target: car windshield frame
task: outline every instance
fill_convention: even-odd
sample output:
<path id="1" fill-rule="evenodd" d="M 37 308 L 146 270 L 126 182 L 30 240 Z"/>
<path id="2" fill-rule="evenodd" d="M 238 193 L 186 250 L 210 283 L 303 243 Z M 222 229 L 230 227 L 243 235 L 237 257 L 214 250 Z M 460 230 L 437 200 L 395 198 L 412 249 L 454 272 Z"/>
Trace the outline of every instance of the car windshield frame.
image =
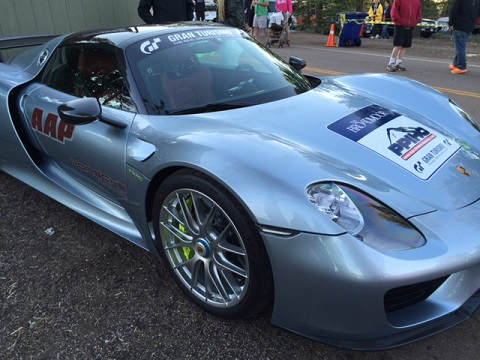
<path id="1" fill-rule="evenodd" d="M 132 75 L 145 106 L 148 115 L 166 115 L 189 114 L 219 111 L 224 106 L 231 109 L 252 106 L 288 98 L 311 90 L 313 86 L 309 80 L 284 61 L 281 57 L 259 44 L 243 31 L 237 29 L 224 27 L 202 27 L 153 35 L 146 39 L 140 40 L 126 47 L 125 54 Z M 219 47 L 230 45 L 238 46 L 244 57 L 248 55 L 259 65 L 240 64 L 240 55 L 236 67 L 226 71 L 226 63 L 219 61 L 215 63 L 201 60 L 205 54 L 194 52 L 189 56 L 197 62 L 196 66 L 209 73 L 215 72 L 208 81 L 198 81 L 194 83 L 212 83 L 215 88 L 210 98 L 198 100 L 193 94 L 190 103 L 179 104 L 175 103 L 179 91 L 177 84 L 188 77 L 176 74 L 177 61 L 172 61 L 179 50 L 185 52 L 187 48 L 195 50 L 197 45 L 201 48 Z M 219 84 L 225 83 L 221 77 L 224 73 L 231 77 L 237 74 L 245 75 L 238 71 L 243 71 L 251 77 L 218 91 Z M 199 93 L 209 92 L 202 89 L 195 89 Z M 211 58 L 215 60 L 215 51 L 211 51 Z M 184 91 L 184 99 L 189 94 Z M 163 70 L 154 69 L 158 66 Z M 265 84 L 271 84 L 269 89 Z M 179 81 L 171 80 L 176 77 Z"/>

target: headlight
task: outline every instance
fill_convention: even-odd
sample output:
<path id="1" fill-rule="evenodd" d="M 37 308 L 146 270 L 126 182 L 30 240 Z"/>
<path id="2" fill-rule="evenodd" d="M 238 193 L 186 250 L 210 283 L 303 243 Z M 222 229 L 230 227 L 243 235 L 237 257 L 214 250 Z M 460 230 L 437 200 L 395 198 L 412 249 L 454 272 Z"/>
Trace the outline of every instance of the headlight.
<path id="1" fill-rule="evenodd" d="M 470 123 L 473 127 L 479 131 L 480 131 L 480 122 L 477 120 L 472 116 L 466 112 L 460 107 L 452 100 L 450 98 L 450 104 L 453 109 L 462 117 Z"/>
<path id="2" fill-rule="evenodd" d="M 306 191 L 308 199 L 323 213 L 353 236 L 376 249 L 385 250 L 403 250 L 417 248 L 425 244 L 425 240 L 421 233 L 406 220 L 387 206 L 358 191 L 343 185 L 332 183 L 318 183 L 308 187 Z"/>

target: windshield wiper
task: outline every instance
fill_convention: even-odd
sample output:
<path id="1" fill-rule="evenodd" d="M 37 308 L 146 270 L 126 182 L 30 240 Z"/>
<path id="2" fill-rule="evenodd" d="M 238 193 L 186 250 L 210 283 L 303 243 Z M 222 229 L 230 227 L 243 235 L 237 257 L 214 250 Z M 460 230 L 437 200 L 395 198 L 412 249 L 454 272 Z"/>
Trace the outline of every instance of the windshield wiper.
<path id="1" fill-rule="evenodd" d="M 168 116 L 169 115 L 194 114 L 226 110 L 234 109 L 251 106 L 256 104 L 242 103 L 211 103 L 213 104 L 208 104 L 196 107 L 189 108 L 167 112 Z"/>

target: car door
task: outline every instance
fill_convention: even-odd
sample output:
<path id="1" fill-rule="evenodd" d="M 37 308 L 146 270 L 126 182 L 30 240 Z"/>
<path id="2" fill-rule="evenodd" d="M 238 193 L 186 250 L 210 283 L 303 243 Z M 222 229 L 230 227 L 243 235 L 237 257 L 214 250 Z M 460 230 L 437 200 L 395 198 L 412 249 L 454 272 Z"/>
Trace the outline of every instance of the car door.
<path id="1" fill-rule="evenodd" d="M 38 82 L 31 85 L 20 95 L 20 109 L 23 116 L 23 122 L 31 141 L 45 161 L 54 161 L 76 181 L 117 202 L 121 202 L 126 196 L 125 178 L 126 174 L 126 144 L 128 131 L 136 113 L 135 107 L 129 95 L 119 60 L 119 50 L 108 44 L 76 44 L 61 46 L 56 50 L 40 77 Z M 58 107 L 66 102 L 83 97 L 95 97 L 102 106 L 102 117 L 109 119 L 116 119 L 127 125 L 124 128 L 112 125 L 99 120 L 83 125 L 71 125 L 61 120 L 58 113 Z"/>

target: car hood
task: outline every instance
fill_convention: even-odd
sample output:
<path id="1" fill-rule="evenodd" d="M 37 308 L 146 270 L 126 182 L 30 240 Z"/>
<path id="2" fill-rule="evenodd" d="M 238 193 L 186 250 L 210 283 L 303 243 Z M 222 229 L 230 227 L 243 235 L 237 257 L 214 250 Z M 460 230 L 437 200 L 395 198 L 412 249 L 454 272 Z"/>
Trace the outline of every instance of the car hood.
<path id="1" fill-rule="evenodd" d="M 454 116 L 459 117 L 450 106 L 447 98 L 441 97 L 444 108 L 438 108 L 438 116 L 426 115 L 420 110 L 415 111 L 377 97 L 347 89 L 334 82 L 325 82 L 319 87 L 306 93 L 283 100 L 228 112 L 222 112 L 195 115 L 199 117 L 227 125 L 229 135 L 237 131 L 255 140 L 237 145 L 232 138 L 231 147 L 238 154 L 238 150 L 259 168 L 267 172 L 280 172 L 285 177 L 295 177 L 291 181 L 304 190 L 311 183 L 322 181 L 335 181 L 350 184 L 386 203 L 403 215 L 408 217 L 436 210 L 451 210 L 461 208 L 480 198 L 480 168 L 479 151 L 467 143 L 441 120 L 446 114 L 451 123 Z M 466 122 L 462 119 L 456 123 Z"/>

